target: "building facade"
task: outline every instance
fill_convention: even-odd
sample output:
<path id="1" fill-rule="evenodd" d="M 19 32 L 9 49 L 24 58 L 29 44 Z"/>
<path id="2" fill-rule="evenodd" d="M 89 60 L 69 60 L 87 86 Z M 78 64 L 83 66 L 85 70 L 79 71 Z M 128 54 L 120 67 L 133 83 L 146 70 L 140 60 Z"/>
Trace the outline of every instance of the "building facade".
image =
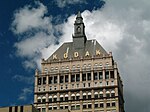
<path id="1" fill-rule="evenodd" d="M 74 33 L 72 37 L 74 42 L 69 42 L 65 43 L 61 46 L 46 60 L 42 59 L 42 70 L 40 71 L 36 70 L 35 77 L 34 103 L 34 106 L 41 112 L 61 111 L 72 112 L 76 111 L 77 112 L 124 112 L 123 84 L 118 70 L 117 65 L 113 58 L 112 53 L 107 53 L 101 45 L 95 40 L 87 40 L 85 33 L 85 28 L 81 14 L 80 15 L 80 11 L 77 15 L 74 25 Z"/>
<path id="2" fill-rule="evenodd" d="M 38 110 L 32 105 L 25 105 L 21 106 L 14 106 L 4 107 L 0 107 L 0 112 L 38 112 Z"/>

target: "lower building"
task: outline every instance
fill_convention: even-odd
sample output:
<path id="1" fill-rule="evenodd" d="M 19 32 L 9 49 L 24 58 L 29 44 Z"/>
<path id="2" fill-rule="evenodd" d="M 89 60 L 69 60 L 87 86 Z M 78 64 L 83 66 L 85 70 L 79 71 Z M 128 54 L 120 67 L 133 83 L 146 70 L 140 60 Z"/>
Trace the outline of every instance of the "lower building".
<path id="1" fill-rule="evenodd" d="M 0 112 L 39 112 L 32 104 L 30 105 L 16 106 L 0 107 Z"/>

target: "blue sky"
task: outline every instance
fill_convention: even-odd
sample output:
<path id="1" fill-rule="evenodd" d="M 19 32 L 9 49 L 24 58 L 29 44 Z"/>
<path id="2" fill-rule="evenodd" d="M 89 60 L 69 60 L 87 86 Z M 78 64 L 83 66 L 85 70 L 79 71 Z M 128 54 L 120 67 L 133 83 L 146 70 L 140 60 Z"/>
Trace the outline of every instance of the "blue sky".
<path id="1" fill-rule="evenodd" d="M 0 63 L 0 73 L 1 77 L 0 82 L 0 106 L 18 105 L 27 104 L 33 103 L 33 94 L 34 72 L 36 68 L 40 70 L 40 62 L 42 58 L 46 59 L 64 42 L 68 41 L 72 41 L 73 28 L 73 24 L 75 19 L 75 14 L 80 10 L 83 16 L 86 28 L 86 34 L 88 39 L 97 39 L 100 44 L 108 51 L 112 51 L 115 60 L 117 61 L 119 69 L 124 85 L 125 107 L 126 112 L 140 111 L 145 112 L 150 111 L 150 96 L 149 98 L 150 91 L 149 87 L 150 83 L 150 73 L 149 69 L 150 65 L 149 58 L 150 52 L 149 48 L 150 38 L 149 39 L 150 31 L 150 14 L 149 12 L 150 2 L 147 0 L 138 1 L 134 0 L 110 0 L 112 1 L 104 0 L 105 1 L 99 0 L 81 0 L 35 0 L 37 1 L 29 0 L 18 0 L 12 1 L 8 0 L 0 1 Z"/>

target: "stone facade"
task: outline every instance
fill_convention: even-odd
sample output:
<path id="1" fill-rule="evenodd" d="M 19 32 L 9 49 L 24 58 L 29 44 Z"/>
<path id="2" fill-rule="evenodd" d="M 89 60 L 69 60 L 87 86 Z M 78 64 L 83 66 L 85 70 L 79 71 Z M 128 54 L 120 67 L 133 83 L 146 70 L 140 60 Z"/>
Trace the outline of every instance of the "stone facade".
<path id="1" fill-rule="evenodd" d="M 61 111 L 68 112 L 124 112 L 123 86 L 117 66 L 117 64 L 114 60 L 111 52 L 108 54 L 96 40 L 87 40 L 84 29 L 83 19 L 79 11 L 74 24 L 74 29 L 73 42 L 65 43 L 59 48 L 46 60 L 43 59 L 41 64 L 43 69 L 40 71 L 36 70 L 35 75 L 35 79 L 34 102 L 34 106 L 41 112 Z"/>

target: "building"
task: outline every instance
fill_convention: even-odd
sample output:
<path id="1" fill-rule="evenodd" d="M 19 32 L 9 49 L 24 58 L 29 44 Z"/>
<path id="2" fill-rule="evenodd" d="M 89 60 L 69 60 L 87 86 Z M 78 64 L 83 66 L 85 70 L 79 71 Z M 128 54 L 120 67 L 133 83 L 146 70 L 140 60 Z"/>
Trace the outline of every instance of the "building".
<path id="1" fill-rule="evenodd" d="M 80 15 L 80 11 L 77 15 L 74 25 L 73 42 L 69 42 L 65 43 L 61 46 L 46 60 L 42 59 L 42 68 L 41 72 L 36 69 L 35 78 L 34 104 L 40 112 L 62 111 L 79 112 L 124 112 L 123 86 L 118 70 L 117 65 L 113 58 L 112 53 L 107 53 L 101 45 L 95 40 L 87 40 L 85 33 L 85 28 L 81 14 Z"/>
<path id="2" fill-rule="evenodd" d="M 16 106 L 4 107 L 0 107 L 0 112 L 38 112 L 38 110 L 32 105 L 26 105 L 22 106 Z"/>

